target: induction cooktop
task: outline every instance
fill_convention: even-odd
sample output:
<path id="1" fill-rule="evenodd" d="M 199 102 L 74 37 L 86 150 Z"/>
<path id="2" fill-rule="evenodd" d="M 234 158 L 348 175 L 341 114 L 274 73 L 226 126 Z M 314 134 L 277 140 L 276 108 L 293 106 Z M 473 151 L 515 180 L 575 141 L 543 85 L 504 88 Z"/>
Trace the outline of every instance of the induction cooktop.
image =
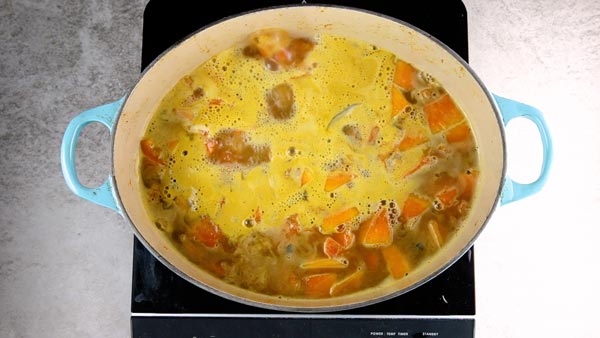
<path id="1" fill-rule="evenodd" d="M 461 258 L 439 275 L 423 285 L 407 293 L 379 303 L 355 309 L 330 313 L 308 314 L 279 312 L 255 307 L 228 300 L 197 287 L 175 274 L 155 258 L 138 239 L 134 237 L 131 312 L 132 337 L 209 337 L 213 338 L 254 337 L 343 337 L 347 338 L 392 336 L 409 337 L 473 337 L 475 321 L 474 248 L 466 252 Z M 256 1 L 211 3 L 210 8 L 204 2 L 149 0 L 144 13 L 142 51 L 142 70 L 168 48 L 204 26 L 229 16 L 267 7 L 306 4 L 306 1 Z M 368 10 L 396 18 L 421 29 L 444 43 L 468 62 L 467 12 L 462 2 L 448 0 L 441 2 L 424 2 L 416 1 L 397 3 L 392 6 L 387 1 L 335 1 L 307 2 L 311 4 L 336 5 Z"/>

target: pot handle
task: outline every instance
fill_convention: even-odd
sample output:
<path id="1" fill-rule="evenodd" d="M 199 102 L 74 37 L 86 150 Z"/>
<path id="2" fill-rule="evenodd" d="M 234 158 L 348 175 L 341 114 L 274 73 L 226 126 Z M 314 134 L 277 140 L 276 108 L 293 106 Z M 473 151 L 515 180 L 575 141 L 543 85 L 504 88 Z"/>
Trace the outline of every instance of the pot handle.
<path id="1" fill-rule="evenodd" d="M 125 100 L 125 96 L 117 101 L 93 108 L 83 112 L 71 120 L 65 132 L 61 145 L 61 164 L 63 175 L 67 185 L 73 193 L 82 198 L 97 204 L 114 210 L 121 214 L 122 212 L 113 188 L 114 184 L 113 178 L 110 174 L 107 179 L 99 187 L 91 188 L 85 186 L 79 181 L 76 170 L 75 163 L 75 159 L 77 143 L 79 136 L 83 128 L 90 123 L 95 122 L 99 122 L 108 128 L 112 136 L 116 118 Z"/>
<path id="2" fill-rule="evenodd" d="M 552 142 L 548 127 L 542 113 L 537 108 L 493 94 L 493 96 L 501 114 L 505 127 L 512 118 L 521 117 L 527 118 L 535 124 L 540 134 L 543 151 L 543 157 L 541 169 L 539 176 L 534 182 L 526 184 L 519 183 L 511 179 L 507 176 L 504 183 L 501 194 L 501 204 L 504 205 L 524 198 L 539 192 L 546 182 L 548 177 L 549 171 L 553 156 L 553 149 Z"/>

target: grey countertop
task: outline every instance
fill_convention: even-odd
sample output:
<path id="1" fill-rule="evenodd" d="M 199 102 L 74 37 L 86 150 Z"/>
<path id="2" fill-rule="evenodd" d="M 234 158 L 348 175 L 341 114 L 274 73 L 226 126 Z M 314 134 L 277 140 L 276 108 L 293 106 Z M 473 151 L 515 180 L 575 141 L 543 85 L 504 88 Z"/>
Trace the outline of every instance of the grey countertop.
<path id="1" fill-rule="evenodd" d="M 130 333 L 130 299 L 133 232 L 127 222 L 116 213 L 78 198 L 65 185 L 59 163 L 59 148 L 67 123 L 81 111 L 120 98 L 139 78 L 144 1 L 66 1 L 0 0 L 0 213 L 0 337 L 128 337 Z M 555 145 L 555 158 L 550 179 L 542 192 L 522 201 L 499 208 L 476 243 L 476 276 L 477 298 L 476 332 L 478 337 L 597 337 L 600 327 L 597 318 L 600 301 L 600 257 L 598 207 L 600 200 L 600 128 L 600 2 L 593 0 L 570 1 L 464 0 L 468 12 L 470 63 L 488 88 L 497 94 L 530 104 L 543 111 L 550 127 Z M 110 172 L 110 138 L 107 130 L 93 123 L 83 130 L 76 161 L 82 182 L 93 187 L 101 183 Z M 524 181 L 535 179 L 540 158 L 539 141 L 531 124 L 516 122 L 507 129 L 510 175 Z"/>

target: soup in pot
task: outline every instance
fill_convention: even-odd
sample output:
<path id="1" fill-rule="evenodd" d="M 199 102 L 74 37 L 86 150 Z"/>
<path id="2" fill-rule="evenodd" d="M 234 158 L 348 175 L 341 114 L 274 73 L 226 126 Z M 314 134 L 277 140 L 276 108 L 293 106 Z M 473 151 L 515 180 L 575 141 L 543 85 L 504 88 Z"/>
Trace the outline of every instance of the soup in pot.
<path id="1" fill-rule="evenodd" d="M 462 221 L 469 212 L 478 179 L 478 153 L 469 122 L 457 103 L 431 75 L 400 59 L 392 53 L 367 43 L 325 33 L 309 37 L 293 36 L 282 29 L 267 29 L 251 33 L 245 43 L 220 52 L 179 81 L 163 100 L 154 114 L 140 143 L 140 167 L 141 183 L 149 217 L 181 253 L 200 268 L 224 281 L 255 292 L 283 297 L 316 298 L 341 296 L 403 278 L 437 252 L 459 231 Z"/>

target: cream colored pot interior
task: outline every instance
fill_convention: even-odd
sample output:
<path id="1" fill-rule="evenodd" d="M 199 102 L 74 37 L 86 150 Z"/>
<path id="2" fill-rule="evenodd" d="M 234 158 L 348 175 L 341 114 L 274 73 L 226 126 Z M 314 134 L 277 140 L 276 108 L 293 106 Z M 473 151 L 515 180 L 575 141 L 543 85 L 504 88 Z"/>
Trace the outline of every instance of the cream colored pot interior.
<path id="1" fill-rule="evenodd" d="M 345 8 L 331 7 L 301 6 L 265 10 L 230 18 L 196 33 L 162 56 L 143 76 L 126 101 L 119 118 L 114 138 L 113 158 L 115 182 L 122 205 L 138 236 L 161 260 L 181 276 L 209 290 L 245 303 L 264 307 L 303 311 L 316 311 L 337 310 L 370 304 L 407 291 L 430 279 L 460 257 L 471 245 L 495 207 L 504 174 L 504 148 L 502 127 L 488 95 L 474 76 L 451 52 L 411 27 L 377 14 Z M 309 36 L 323 32 L 360 39 L 395 53 L 399 57 L 432 74 L 445 88 L 466 113 L 471 123 L 480 152 L 480 182 L 472 211 L 458 235 L 427 263 L 391 285 L 333 299 L 304 300 L 270 297 L 253 293 L 228 285 L 201 271 L 176 251 L 149 219 L 143 205 L 138 169 L 140 140 L 153 113 L 162 98 L 178 80 L 216 53 L 245 40 L 250 32 L 269 27 L 280 27 L 298 35 Z"/>

